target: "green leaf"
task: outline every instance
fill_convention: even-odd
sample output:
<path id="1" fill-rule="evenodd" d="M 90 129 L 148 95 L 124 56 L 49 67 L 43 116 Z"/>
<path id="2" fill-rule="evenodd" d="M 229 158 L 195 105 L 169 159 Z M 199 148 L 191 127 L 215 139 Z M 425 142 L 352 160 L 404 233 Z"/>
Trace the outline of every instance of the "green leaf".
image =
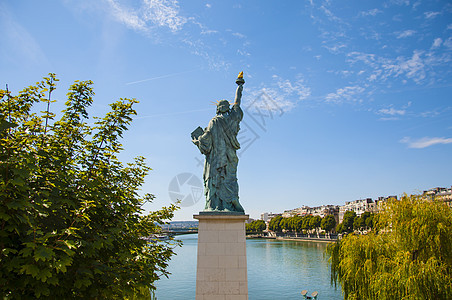
<path id="1" fill-rule="evenodd" d="M 48 278 L 52 277 L 52 273 L 51 273 L 50 269 L 44 268 L 46 269 L 41 269 L 38 273 L 36 277 L 43 282 L 46 282 Z"/>
<path id="2" fill-rule="evenodd" d="M 18 125 L 14 123 L 9 122 L 5 120 L 0 120 L 0 132 L 8 129 L 11 128 L 17 127 Z"/>
<path id="3" fill-rule="evenodd" d="M 75 287 L 79 289 L 84 286 L 89 286 L 91 284 L 91 280 L 90 280 L 87 278 L 80 278 L 82 279 L 77 279 L 74 284 Z"/>
<path id="4" fill-rule="evenodd" d="M 24 257 L 26 257 L 31 256 L 31 255 L 33 251 L 33 249 L 29 247 L 25 248 L 24 247 L 21 251 L 20 249 L 20 254 Z"/>
<path id="5" fill-rule="evenodd" d="M 24 273 L 32 276 L 36 278 L 38 276 L 39 270 L 38 266 L 32 264 L 28 264 L 23 266 L 22 265 L 21 272 L 26 272 Z"/>
<path id="6" fill-rule="evenodd" d="M 68 256 L 66 257 L 64 257 L 56 262 L 55 267 L 58 273 L 59 272 L 65 273 L 67 270 L 67 266 L 70 266 L 72 263 L 72 258 Z"/>
<path id="7" fill-rule="evenodd" d="M 68 240 L 64 240 L 62 241 L 69 249 L 76 248 L 76 243 L 75 245 L 74 241 Z"/>
<path id="8" fill-rule="evenodd" d="M 11 217 L 11 215 L 3 212 L 1 210 L 0 212 L 0 219 L 6 221 L 8 221 Z"/>
<path id="9" fill-rule="evenodd" d="M 51 249 L 47 248 L 43 246 L 38 246 L 34 253 L 34 257 L 36 261 L 40 261 L 39 260 L 45 261 L 51 259 L 54 255 L 54 251 Z"/>
<path id="10" fill-rule="evenodd" d="M 19 252 L 15 249 L 8 248 L 4 248 L 3 250 L 2 248 L 2 254 L 6 256 L 7 255 L 10 253 L 15 254 Z"/>

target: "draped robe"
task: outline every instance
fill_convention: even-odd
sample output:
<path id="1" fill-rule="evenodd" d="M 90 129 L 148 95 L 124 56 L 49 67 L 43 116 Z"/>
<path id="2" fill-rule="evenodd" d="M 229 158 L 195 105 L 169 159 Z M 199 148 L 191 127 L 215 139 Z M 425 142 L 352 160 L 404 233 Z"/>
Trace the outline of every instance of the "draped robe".
<path id="1" fill-rule="evenodd" d="M 241 147 L 236 137 L 240 128 L 239 124 L 243 117 L 243 112 L 238 104 L 234 104 L 229 112 L 221 114 L 221 112 L 212 118 L 204 132 L 199 138 L 199 142 L 198 146 L 201 152 L 205 157 L 204 171 L 203 175 L 206 200 L 205 211 L 222 211 L 245 212 L 239 202 L 238 191 L 237 172 L 238 158 L 236 152 Z"/>

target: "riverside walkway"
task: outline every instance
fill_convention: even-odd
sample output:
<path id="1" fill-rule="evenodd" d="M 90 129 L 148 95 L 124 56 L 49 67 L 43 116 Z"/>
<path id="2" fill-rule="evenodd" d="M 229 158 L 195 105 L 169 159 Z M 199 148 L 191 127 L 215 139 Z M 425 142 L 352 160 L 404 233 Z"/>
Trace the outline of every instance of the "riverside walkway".
<path id="1" fill-rule="evenodd" d="M 327 235 L 305 234 L 297 234 L 299 235 L 292 234 L 288 235 L 280 234 L 274 234 L 274 233 L 270 235 L 254 234 L 249 234 L 245 237 L 250 238 L 260 238 L 271 239 L 282 240 L 307 241 L 328 242 L 333 242 L 337 241 L 338 237 L 337 235 Z"/>

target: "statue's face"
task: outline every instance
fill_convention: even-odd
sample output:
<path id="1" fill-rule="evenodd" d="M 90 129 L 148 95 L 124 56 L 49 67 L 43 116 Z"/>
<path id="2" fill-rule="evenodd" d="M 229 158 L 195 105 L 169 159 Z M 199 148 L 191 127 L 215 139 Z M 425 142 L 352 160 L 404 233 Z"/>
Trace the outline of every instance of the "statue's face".
<path id="1" fill-rule="evenodd" d="M 217 113 L 225 113 L 229 111 L 229 102 L 225 100 L 222 100 L 218 103 L 217 108 Z"/>

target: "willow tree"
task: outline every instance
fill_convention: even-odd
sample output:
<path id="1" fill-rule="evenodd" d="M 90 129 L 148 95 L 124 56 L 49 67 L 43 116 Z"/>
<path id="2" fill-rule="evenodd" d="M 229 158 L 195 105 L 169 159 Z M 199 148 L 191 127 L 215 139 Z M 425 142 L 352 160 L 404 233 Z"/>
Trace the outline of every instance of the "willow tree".
<path id="1" fill-rule="evenodd" d="M 381 212 L 375 215 L 376 227 L 369 235 L 349 235 L 338 242 L 329 246 L 327 251 L 330 256 L 332 282 L 340 282 L 345 299 L 452 299 L 452 208 L 447 206 L 444 202 L 425 200 L 418 196 L 410 196 L 404 195 L 400 201 L 394 199 L 389 201 Z"/>
<path id="2" fill-rule="evenodd" d="M 139 189 L 150 168 L 146 166 L 143 157 L 138 157 L 131 163 L 125 165 L 115 157 L 122 149 L 120 139 L 136 113 L 132 106 L 138 101 L 131 99 L 123 99 L 111 104 L 111 110 L 105 117 L 89 121 L 87 108 L 92 104 L 94 94 L 91 81 L 76 82 L 70 87 L 65 109 L 58 120 L 51 110 L 52 96 L 57 80 L 52 73 L 44 80 L 23 90 L 14 96 L 7 90 L 0 90 L 0 299 L 32 299 L 36 298 L 57 299 L 87 298 L 110 299 L 149 294 L 149 290 L 154 288 L 153 282 L 167 273 L 167 263 L 173 253 L 171 245 L 162 243 L 150 244 L 144 238 L 160 230 L 159 224 L 173 217 L 174 205 L 145 215 L 142 205 L 155 197 L 150 194 L 139 195 Z M 34 107 L 44 101 L 44 110 L 40 113 Z"/>

